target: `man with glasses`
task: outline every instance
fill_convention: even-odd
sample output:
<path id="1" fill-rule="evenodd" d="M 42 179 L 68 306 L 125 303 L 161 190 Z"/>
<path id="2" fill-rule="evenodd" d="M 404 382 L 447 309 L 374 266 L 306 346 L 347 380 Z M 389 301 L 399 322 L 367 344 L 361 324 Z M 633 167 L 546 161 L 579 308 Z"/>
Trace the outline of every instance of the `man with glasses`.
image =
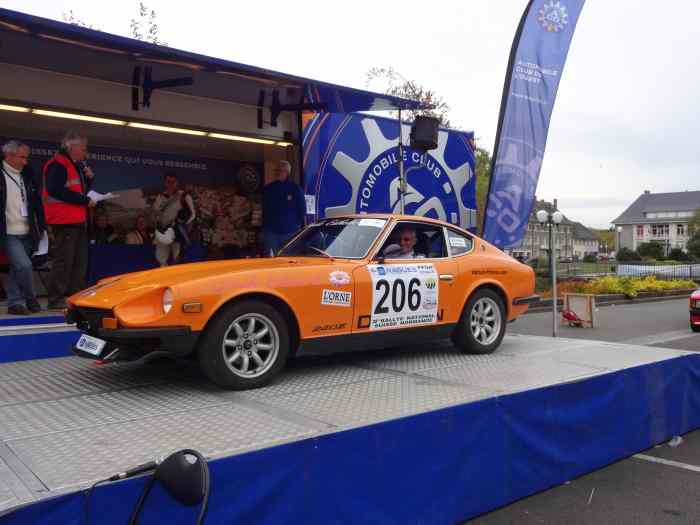
<path id="1" fill-rule="evenodd" d="M 415 228 L 408 226 L 402 226 L 399 230 L 399 245 L 394 244 L 387 246 L 383 251 L 384 256 L 393 259 L 405 259 L 424 258 L 424 256 L 416 253 L 415 250 L 415 246 L 417 242 L 417 236 Z"/>
<path id="2" fill-rule="evenodd" d="M 85 288 L 88 257 L 88 233 L 87 229 L 88 207 L 94 207 L 96 202 L 86 196 L 95 174 L 84 163 L 87 157 L 87 139 L 83 136 L 70 132 L 64 137 L 59 151 L 45 164 L 43 172 L 44 184 L 42 195 L 47 224 L 50 225 L 53 236 L 53 262 L 47 285 L 49 309 L 62 309 L 66 307 L 65 298 Z"/>
<path id="3" fill-rule="evenodd" d="M 2 212 L 0 216 L 0 247 L 7 255 L 10 268 L 5 286 L 8 300 L 8 313 L 14 315 L 25 315 L 42 311 L 36 298 L 33 283 L 33 269 L 31 257 L 46 229 L 42 204 L 39 194 L 35 187 L 29 163 L 30 147 L 14 139 L 3 145 L 2 177 L 0 177 L 0 204 Z"/>

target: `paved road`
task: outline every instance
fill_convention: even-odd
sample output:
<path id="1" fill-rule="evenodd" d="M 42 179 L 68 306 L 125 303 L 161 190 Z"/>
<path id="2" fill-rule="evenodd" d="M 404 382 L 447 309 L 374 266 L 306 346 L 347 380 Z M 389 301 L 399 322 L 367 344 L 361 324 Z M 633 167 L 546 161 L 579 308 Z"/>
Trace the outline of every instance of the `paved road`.
<path id="1" fill-rule="evenodd" d="M 492 525 L 511 524 L 524 525 L 557 524 L 586 525 L 592 524 L 639 525 L 700 525 L 700 430 L 683 436 L 683 442 L 675 447 L 664 444 L 549 490 L 524 499 L 470 521 L 468 525 Z M 688 299 L 601 307 L 598 311 L 599 328 L 591 329 L 561 327 L 560 335 L 564 337 L 592 339 L 700 351 L 700 334 L 694 334 L 688 329 Z M 551 335 L 551 312 L 528 314 L 507 327 L 511 333 L 539 335 Z"/>

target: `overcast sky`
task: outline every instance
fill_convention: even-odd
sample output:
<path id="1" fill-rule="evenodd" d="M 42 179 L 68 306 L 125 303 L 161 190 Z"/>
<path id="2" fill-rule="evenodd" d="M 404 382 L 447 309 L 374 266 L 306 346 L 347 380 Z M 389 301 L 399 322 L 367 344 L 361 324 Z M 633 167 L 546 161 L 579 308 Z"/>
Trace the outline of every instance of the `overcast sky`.
<path id="1" fill-rule="evenodd" d="M 537 193 L 538 198 L 558 199 L 560 209 L 570 218 L 594 227 L 605 227 L 646 189 L 656 192 L 700 190 L 700 96 L 700 23 L 700 4 L 692 0 L 679 0 L 667 5 L 637 0 L 588 0 L 581 14 L 559 88 Z M 146 4 L 157 11 L 162 37 L 170 46 L 348 86 L 365 88 L 365 73 L 371 66 L 388 66 L 438 92 L 453 107 L 449 118 L 461 127 L 475 130 L 479 145 L 492 152 L 505 71 L 512 37 L 527 0 L 431 2 L 330 1 L 278 2 L 188 2 L 149 0 Z M 138 2 L 0 0 L 1 6 L 59 20 L 69 10 L 105 31 L 128 35 L 130 19 L 137 14 Z M 381 85 L 370 85 L 370 89 L 381 90 Z"/>

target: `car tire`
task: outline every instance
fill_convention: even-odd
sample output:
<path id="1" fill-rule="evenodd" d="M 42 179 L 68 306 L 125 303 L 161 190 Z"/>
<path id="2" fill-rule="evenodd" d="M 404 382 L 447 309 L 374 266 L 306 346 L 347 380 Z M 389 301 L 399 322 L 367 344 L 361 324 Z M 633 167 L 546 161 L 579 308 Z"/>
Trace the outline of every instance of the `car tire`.
<path id="1" fill-rule="evenodd" d="M 694 332 L 700 332 L 700 325 L 698 325 L 690 324 L 691 330 Z"/>
<path id="2" fill-rule="evenodd" d="M 210 380 L 222 388 L 234 390 L 244 390 L 258 388 L 269 384 L 284 367 L 289 354 L 290 340 L 288 327 L 282 315 L 272 306 L 262 301 L 254 300 L 247 300 L 224 307 L 207 326 L 198 346 L 198 357 L 201 369 Z"/>
<path id="3" fill-rule="evenodd" d="M 495 351 L 501 343 L 505 333 L 506 318 L 504 304 L 499 294 L 489 288 L 481 288 L 476 290 L 468 300 L 465 306 L 458 324 L 452 335 L 453 342 L 462 352 L 472 354 L 489 354 Z"/>

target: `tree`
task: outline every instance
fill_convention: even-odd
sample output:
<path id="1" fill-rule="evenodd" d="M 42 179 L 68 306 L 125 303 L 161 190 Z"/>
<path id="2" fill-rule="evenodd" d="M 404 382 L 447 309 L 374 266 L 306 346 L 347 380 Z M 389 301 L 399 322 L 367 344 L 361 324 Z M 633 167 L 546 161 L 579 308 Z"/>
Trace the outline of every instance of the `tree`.
<path id="1" fill-rule="evenodd" d="M 637 248 L 637 253 L 640 257 L 644 258 L 648 258 L 658 260 L 663 258 L 664 254 L 663 246 L 659 243 L 655 242 L 646 242 L 640 244 Z"/>
<path id="2" fill-rule="evenodd" d="M 638 261 L 642 258 L 635 252 L 625 247 L 621 247 L 618 251 L 616 255 L 616 259 L 620 262 L 631 261 Z"/>
<path id="3" fill-rule="evenodd" d="M 489 187 L 490 179 L 491 159 L 491 155 L 489 151 L 478 146 L 475 152 L 476 164 L 476 188 L 477 210 L 477 227 L 480 234 L 482 233 L 483 219 L 485 211 L 486 199 Z"/>
<path id="4" fill-rule="evenodd" d="M 695 210 L 693 215 L 688 222 L 688 236 L 692 236 L 696 233 L 700 232 L 700 208 Z"/>
<path id="5" fill-rule="evenodd" d="M 144 2 L 139 2 L 137 18 L 131 18 L 129 36 L 136 39 L 146 41 L 158 45 L 164 46 L 168 44 L 159 38 L 159 27 L 156 22 L 157 14 L 155 10 L 151 9 Z M 83 20 L 72 10 L 69 10 L 62 15 L 64 21 L 71 24 L 90 29 L 101 30 L 99 26 L 87 23 Z"/>
<path id="6" fill-rule="evenodd" d="M 445 102 L 443 98 L 433 91 L 428 89 L 416 81 L 407 79 L 402 75 L 391 67 L 386 68 L 382 67 L 372 67 L 366 74 L 366 86 L 375 81 L 379 81 L 384 83 L 385 87 L 384 91 L 387 95 L 419 101 L 424 104 L 432 107 L 432 109 L 426 110 L 405 110 L 412 120 L 417 116 L 431 116 L 439 119 L 442 126 L 447 127 L 451 127 L 452 125 L 448 117 L 450 106 Z"/>
<path id="7" fill-rule="evenodd" d="M 137 18 L 132 18 L 130 25 L 130 29 L 132 37 L 139 40 L 143 40 L 158 45 L 166 46 L 167 43 L 159 39 L 159 28 L 156 21 L 157 16 L 156 11 L 148 8 L 143 2 L 139 2 L 139 9 Z"/>
<path id="8" fill-rule="evenodd" d="M 700 231 L 696 231 L 696 233 L 689 240 L 687 244 L 687 250 L 690 255 L 697 259 L 700 259 Z"/>
<path id="9" fill-rule="evenodd" d="M 683 250 L 679 248 L 675 248 L 670 250 L 668 255 L 668 259 L 675 261 L 686 261 L 690 260 L 690 256 L 683 251 Z"/>

